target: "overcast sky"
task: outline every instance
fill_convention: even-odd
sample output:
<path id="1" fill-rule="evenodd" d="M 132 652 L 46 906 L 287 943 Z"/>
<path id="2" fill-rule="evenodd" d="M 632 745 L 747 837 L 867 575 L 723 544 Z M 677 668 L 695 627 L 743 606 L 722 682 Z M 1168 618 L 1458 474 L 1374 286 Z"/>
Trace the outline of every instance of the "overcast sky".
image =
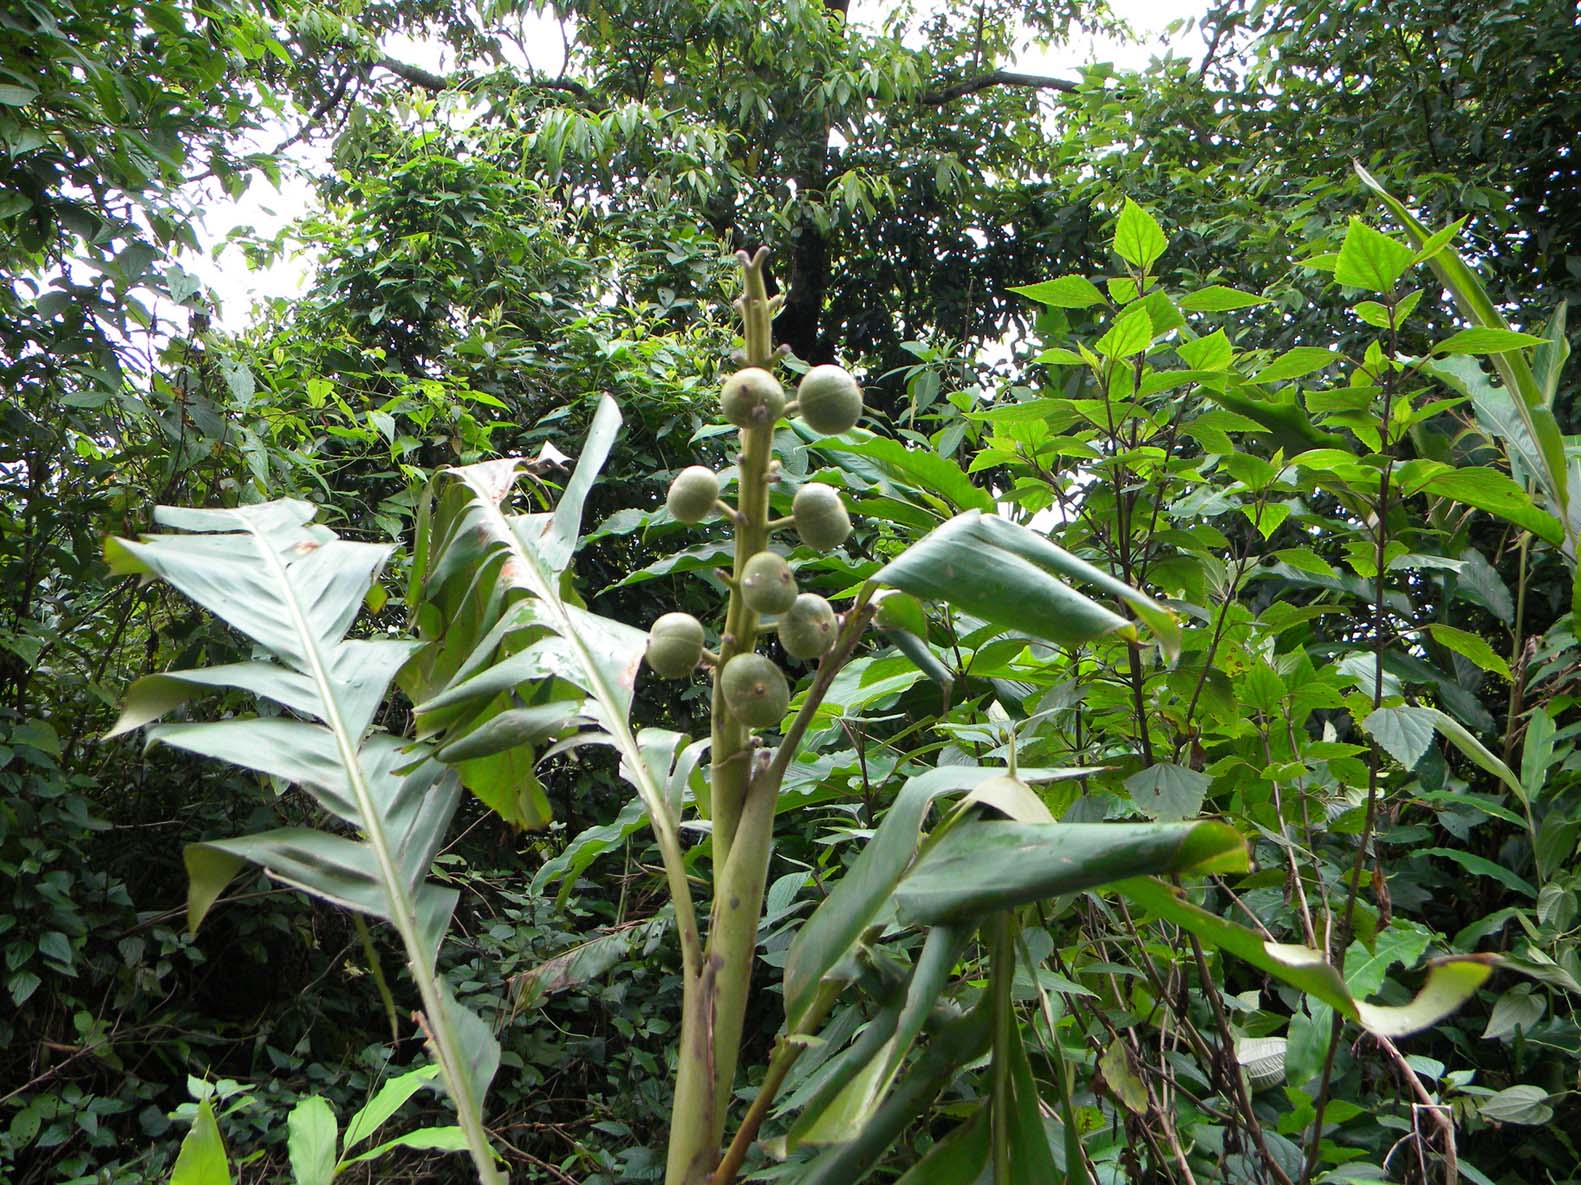
<path id="1" fill-rule="evenodd" d="M 1203 51 L 1202 35 L 1194 28 L 1165 35 L 1170 23 L 1198 16 L 1206 6 L 1205 0 L 1111 0 L 1112 9 L 1143 39 L 1134 45 L 1103 37 L 1078 37 L 1069 43 L 1024 53 L 1014 64 L 1018 71 L 1072 77 L 1080 66 L 1107 61 L 1123 68 L 1139 68 L 1166 49 L 1180 56 L 1195 56 Z M 183 262 L 214 291 L 220 305 L 220 324 L 235 330 L 247 324 L 250 305 L 259 298 L 300 296 L 310 275 L 306 259 L 285 260 L 263 271 L 249 271 L 239 250 L 229 249 L 216 259 L 211 255 L 189 257 Z M 259 177 L 239 200 L 212 200 L 203 212 L 204 237 L 209 244 L 219 244 L 233 228 L 250 225 L 264 235 L 272 234 L 303 214 L 313 199 L 308 183 L 288 177 L 279 191 Z M 548 18 L 534 25 L 538 40 L 529 43 L 533 61 L 551 72 L 557 71 L 562 57 L 560 32 Z M 392 55 L 437 70 L 446 66 L 439 51 L 431 44 L 402 38 L 385 46 Z M 260 148 L 284 140 L 287 133 L 270 129 L 261 137 Z M 852 16 L 859 21 L 873 3 L 857 0 Z"/>

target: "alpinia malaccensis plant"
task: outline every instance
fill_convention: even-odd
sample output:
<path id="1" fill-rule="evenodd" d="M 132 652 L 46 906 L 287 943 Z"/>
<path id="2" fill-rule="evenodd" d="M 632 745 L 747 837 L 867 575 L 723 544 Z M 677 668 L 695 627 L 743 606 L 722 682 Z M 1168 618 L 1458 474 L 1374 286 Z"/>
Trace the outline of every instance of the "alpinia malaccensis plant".
<path id="1" fill-rule="evenodd" d="M 876 642 L 870 624 L 929 675 L 945 678 L 925 644 L 924 600 L 981 625 L 1064 646 L 1115 640 L 1135 653 L 1145 636 L 1164 664 L 1180 651 L 1179 625 L 1170 609 L 1031 531 L 978 509 L 953 517 L 878 568 L 842 609 L 799 585 L 798 565 L 844 545 L 853 525 L 839 489 L 810 480 L 793 486 L 774 455 L 781 421 L 795 415 L 812 435 L 851 433 L 863 410 L 860 388 L 842 368 L 815 366 L 787 400 L 771 338 L 764 254 L 742 258 L 744 366 L 722 382 L 719 409 L 737 432 L 734 491 L 701 464 L 678 473 L 665 503 L 675 521 L 728 532 L 732 545 L 718 620 L 662 612 L 647 631 L 590 612 L 576 592 L 571 569 L 585 502 L 621 426 L 613 400 L 599 403 L 575 467 L 551 511 L 507 509 L 525 462 L 508 458 L 446 471 L 436 480 L 419 518 L 408 597 L 417 639 L 366 641 L 345 636 L 389 549 L 337 539 L 300 501 L 203 511 L 160 509 L 159 522 L 189 533 L 110 543 L 115 570 L 163 578 L 246 634 L 260 655 L 250 661 L 139 679 L 116 732 L 148 724 L 204 689 L 239 688 L 272 705 L 257 717 L 153 726 L 148 737 L 300 784 L 323 808 L 322 824 L 194 845 L 187 851 L 194 928 L 244 861 L 299 889 L 389 922 L 398 932 L 422 1011 L 417 1015 L 481 1182 L 503 1180 L 485 1125 L 485 1093 L 500 1059 L 491 1027 L 456 1001 L 435 964 L 457 896 L 428 878 L 462 786 L 516 826 L 543 827 L 552 809 L 535 771 L 544 757 L 584 743 L 613 747 L 653 834 L 670 894 L 684 985 L 666 1178 L 669 1185 L 728 1185 L 757 1145 L 793 1158 L 788 1179 L 842 1185 L 861 1179 L 966 1067 L 988 1056 L 981 1086 L 957 1127 L 914 1168 L 915 1179 L 1014 1182 L 1089 1178 L 1058 1042 L 1045 1043 L 1066 1138 L 1059 1152 L 1047 1142 L 1014 979 L 1040 984 L 1026 938 L 1035 902 L 1106 886 L 1210 949 L 1229 952 L 1378 1034 L 1402 1034 L 1435 1022 L 1477 988 L 1491 968 L 1477 957 L 1438 961 L 1414 1001 L 1389 1008 L 1359 1002 L 1321 952 L 1274 943 L 1206 911 L 1154 876 L 1244 870 L 1246 844 L 1222 822 L 1056 823 L 1034 786 L 1096 774 L 1094 768 L 1017 768 L 1011 735 L 1008 768 L 946 764 L 906 778 L 870 840 L 795 934 L 783 961 L 784 1025 L 753 1099 L 732 1127 L 730 1115 L 781 790 L 842 667 Z M 699 739 L 630 722 L 642 660 L 662 679 L 712 678 L 711 734 Z M 416 736 L 398 737 L 375 724 L 393 678 L 413 701 Z M 810 1048 L 793 1104 L 775 1112 L 776 1099 Z M 797 684 L 762 646 L 771 634 L 794 665 Z M 1069 587 L 1079 581 L 1119 603 L 1120 613 Z M 784 1134 L 758 1145 L 761 1126 L 772 1115 Z M 1052 1000 L 1039 986 L 1040 1015 L 1051 1024 Z M 959 975 L 969 950 L 984 974 Z M 925 833 L 930 810 L 959 795 Z M 682 823 L 707 837 L 688 847 Z"/>

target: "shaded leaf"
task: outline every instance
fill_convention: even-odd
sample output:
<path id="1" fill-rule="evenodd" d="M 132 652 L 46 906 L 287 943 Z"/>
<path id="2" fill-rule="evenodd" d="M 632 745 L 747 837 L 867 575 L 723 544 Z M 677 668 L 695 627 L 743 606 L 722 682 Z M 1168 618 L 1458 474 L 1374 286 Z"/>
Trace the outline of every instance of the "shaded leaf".
<path id="1" fill-rule="evenodd" d="M 977 920 L 988 914 L 1046 898 L 1090 889 L 1140 875 L 1243 870 L 1248 866 L 1245 845 L 1235 830 L 1217 822 L 1182 824 L 1092 823 L 1023 824 L 996 820 L 958 822 L 926 850 L 895 887 L 894 896 L 900 919 L 926 925 Z"/>
<path id="2" fill-rule="evenodd" d="M 1200 813 L 1205 795 L 1212 779 L 1205 774 L 1171 763 L 1160 763 L 1144 769 L 1126 779 L 1124 784 L 1138 808 L 1155 820 L 1176 821 L 1192 818 Z"/>

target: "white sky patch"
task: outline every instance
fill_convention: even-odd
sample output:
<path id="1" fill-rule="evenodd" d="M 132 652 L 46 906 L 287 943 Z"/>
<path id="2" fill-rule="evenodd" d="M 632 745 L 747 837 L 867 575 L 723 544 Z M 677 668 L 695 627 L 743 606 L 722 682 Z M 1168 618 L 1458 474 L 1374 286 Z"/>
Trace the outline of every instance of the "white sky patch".
<path id="1" fill-rule="evenodd" d="M 249 324 L 255 302 L 277 298 L 294 299 L 304 294 L 312 277 L 312 260 L 307 254 L 288 255 L 266 268 L 251 270 L 239 248 L 223 246 L 231 233 L 246 226 L 261 237 L 272 237 L 303 216 L 315 202 L 310 176 L 330 169 L 325 145 L 293 146 L 279 190 L 259 176 L 239 199 L 228 198 L 210 183 L 209 196 L 202 203 L 199 237 L 208 249 L 181 262 L 213 292 L 219 306 L 217 323 L 234 333 Z M 1204 48 L 1200 31 L 1182 28 L 1166 35 L 1170 23 L 1200 17 L 1207 0 L 1111 0 L 1111 7 L 1142 39 L 1135 44 L 1111 38 L 1079 35 L 1067 43 L 1026 49 L 1010 65 L 1018 71 L 1074 78 L 1082 67 L 1106 61 L 1121 69 L 1141 69 L 1166 52 L 1195 58 Z M 553 77 L 562 71 L 566 48 L 557 22 L 551 17 L 530 14 L 523 19 L 514 44 L 506 43 L 503 52 L 514 63 Z M 387 39 L 384 47 L 392 57 L 442 74 L 453 65 L 443 45 L 404 36 Z M 255 136 L 254 149 L 267 150 L 287 139 L 293 129 L 268 126 Z"/>

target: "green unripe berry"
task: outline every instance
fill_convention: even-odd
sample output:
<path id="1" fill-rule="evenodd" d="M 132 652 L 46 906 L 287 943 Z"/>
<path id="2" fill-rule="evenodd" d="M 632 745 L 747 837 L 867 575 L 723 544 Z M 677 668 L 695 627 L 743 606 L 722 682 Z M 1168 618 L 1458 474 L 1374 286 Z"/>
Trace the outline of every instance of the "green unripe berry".
<path id="1" fill-rule="evenodd" d="M 795 529 L 804 543 L 817 550 L 825 551 L 841 545 L 851 532 L 850 519 L 839 493 L 830 486 L 819 484 L 809 484 L 801 487 L 793 498 L 792 513 Z"/>
<path id="2" fill-rule="evenodd" d="M 827 653 L 833 644 L 838 630 L 838 622 L 833 608 L 825 598 L 812 593 L 803 593 L 796 597 L 792 606 L 781 618 L 777 631 L 780 642 L 788 654 L 795 658 L 806 659 L 818 658 Z"/>
<path id="3" fill-rule="evenodd" d="M 645 656 L 648 665 L 658 675 L 667 679 L 679 679 L 687 677 L 701 662 L 704 645 L 704 634 L 702 624 L 690 614 L 675 612 L 663 615 L 654 623 L 649 632 Z"/>
<path id="4" fill-rule="evenodd" d="M 736 655 L 726 662 L 720 674 L 722 692 L 726 705 L 737 720 L 753 728 L 774 727 L 782 720 L 789 703 L 789 687 L 783 674 L 775 664 L 763 655 L 748 652 Z"/>
<path id="5" fill-rule="evenodd" d="M 785 392 L 778 380 L 765 369 L 749 366 L 737 372 L 724 383 L 721 395 L 721 409 L 726 419 L 739 428 L 758 428 L 772 426 L 782 413 L 785 403 Z"/>
<path id="6" fill-rule="evenodd" d="M 798 589 L 793 573 L 784 558 L 771 551 L 762 551 L 749 558 L 743 567 L 740 584 L 744 602 L 756 613 L 777 614 L 786 612 L 796 600 Z"/>
<path id="7" fill-rule="evenodd" d="M 842 367 L 825 363 L 813 368 L 802 378 L 797 390 L 797 409 L 801 417 L 814 431 L 824 435 L 839 435 L 855 426 L 863 409 L 861 390 L 852 375 Z"/>
<path id="8" fill-rule="evenodd" d="M 673 480 L 669 488 L 666 505 L 672 517 L 685 524 L 698 524 L 711 513 L 719 497 L 719 482 L 714 472 L 700 464 L 682 470 Z"/>

